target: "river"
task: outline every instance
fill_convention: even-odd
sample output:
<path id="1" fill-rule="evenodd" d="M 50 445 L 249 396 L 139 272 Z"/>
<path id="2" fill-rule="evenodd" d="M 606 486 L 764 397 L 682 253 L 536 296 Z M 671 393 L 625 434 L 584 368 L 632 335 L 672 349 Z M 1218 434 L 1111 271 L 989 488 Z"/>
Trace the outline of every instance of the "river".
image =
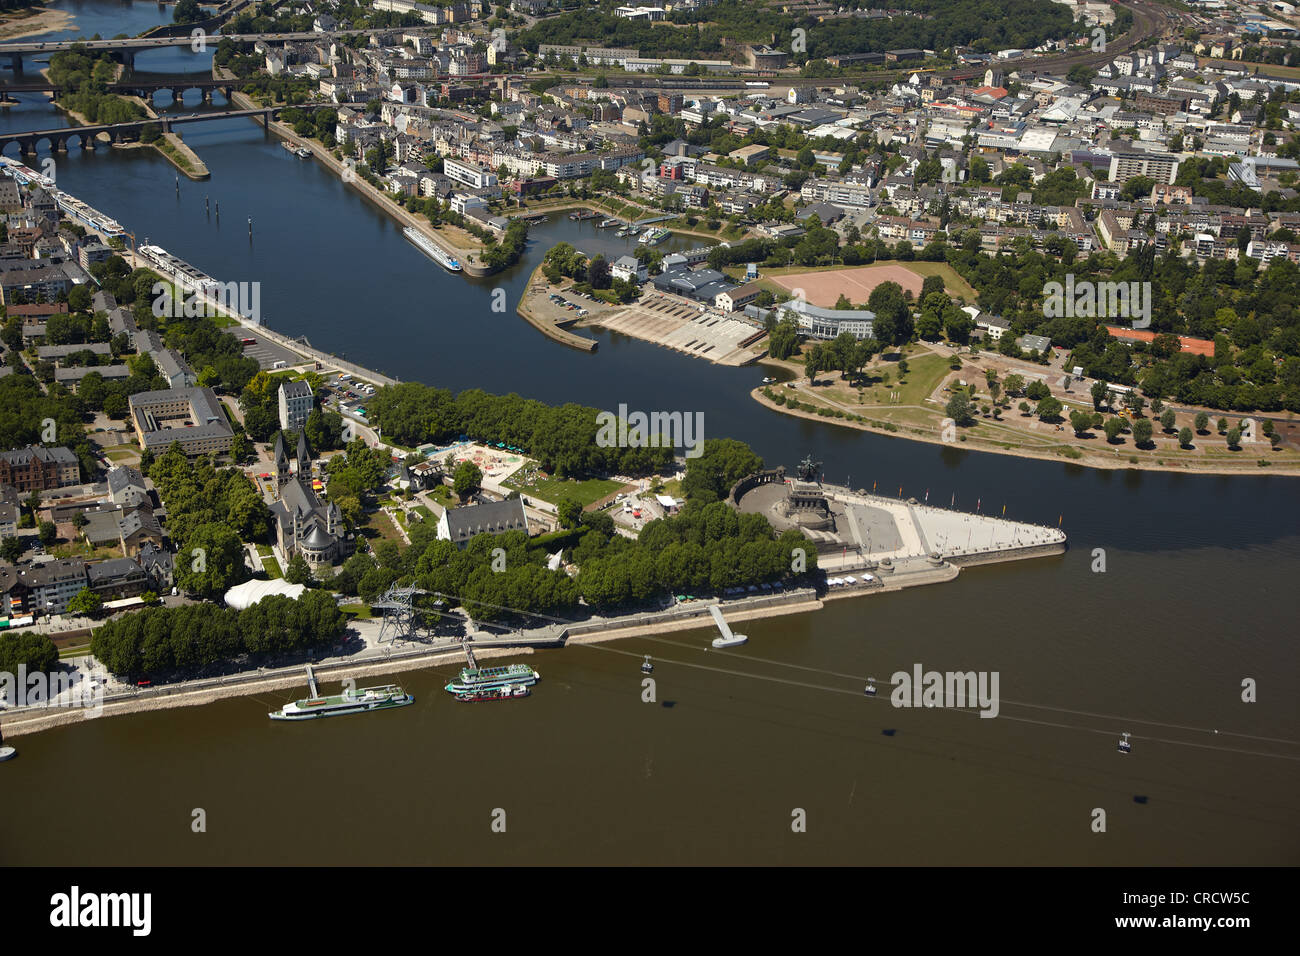
<path id="1" fill-rule="evenodd" d="M 974 508 L 1054 525 L 1060 520 L 1072 543 L 1063 557 L 965 571 L 954 583 L 829 605 L 818 613 L 745 624 L 751 643 L 731 654 L 705 653 L 705 632 L 543 653 L 532 659 L 545 676 L 531 699 L 497 708 L 462 708 L 439 689 L 450 668 L 402 675 L 416 706 L 351 720 L 285 727 L 265 719 L 282 695 L 75 724 L 23 740 L 0 793 L 0 863 L 695 863 L 1294 864 L 1300 861 L 1300 757 L 1294 590 L 1300 569 L 1297 481 L 1262 475 L 1232 478 L 1092 470 L 886 438 L 775 414 L 747 398 L 762 370 L 723 368 L 604 331 L 594 355 L 549 342 L 514 313 L 525 279 L 550 244 L 564 239 L 589 250 L 613 238 L 563 218 L 533 229 L 529 252 L 516 268 L 482 281 L 448 276 L 409 244 L 394 223 L 313 161 L 293 158 L 249 120 L 188 126 L 184 135 L 213 173 L 210 182 L 188 183 L 153 152 L 100 150 L 57 157 L 58 184 L 222 281 L 260 281 L 267 324 L 398 378 L 617 409 L 704 411 L 706 435 L 741 438 L 769 462 L 791 465 L 810 451 L 824 461 L 828 479 Z M 920 662 L 926 669 L 999 671 L 1003 704 L 1000 719 L 901 709 L 860 694 L 866 675 L 881 681 Z M 129 6 L 129 25 L 108 29 L 117 4 L 57 2 L 109 35 L 158 22 L 154 4 Z M 0 115 L 0 130 L 65 125 L 39 97 Z M 638 659 L 621 652 L 656 656 L 657 702 L 642 703 Z M 137 69 L 206 69 L 206 59 L 180 50 Z M 1258 703 L 1242 703 L 1242 680 L 1258 681 Z M 191 833 L 193 809 L 207 811 L 208 833 Z M 1133 754 L 1116 753 L 1119 732 L 1134 733 Z M 506 811 L 507 837 L 490 830 L 496 808 Z M 1108 811 L 1107 833 L 1091 830 L 1094 808 Z M 491 311 L 494 288 L 507 290 L 507 312 Z M 807 811 L 807 833 L 791 832 L 794 809 Z M 205 196 L 222 212 L 205 216 Z"/>

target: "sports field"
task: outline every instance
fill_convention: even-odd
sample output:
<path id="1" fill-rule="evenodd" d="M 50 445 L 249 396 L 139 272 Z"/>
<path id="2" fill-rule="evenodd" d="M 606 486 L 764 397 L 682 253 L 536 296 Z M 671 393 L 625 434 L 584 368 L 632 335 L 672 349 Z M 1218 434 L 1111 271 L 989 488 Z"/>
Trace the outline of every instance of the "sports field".
<path id="1" fill-rule="evenodd" d="M 856 304 L 864 303 L 877 285 L 887 281 L 897 282 L 904 290 L 911 290 L 914 296 L 920 296 L 924 277 L 900 265 L 873 265 L 853 268 L 799 273 L 773 276 L 771 280 L 788 290 L 802 289 L 804 297 L 813 305 L 828 308 L 833 307 L 841 294 Z"/>

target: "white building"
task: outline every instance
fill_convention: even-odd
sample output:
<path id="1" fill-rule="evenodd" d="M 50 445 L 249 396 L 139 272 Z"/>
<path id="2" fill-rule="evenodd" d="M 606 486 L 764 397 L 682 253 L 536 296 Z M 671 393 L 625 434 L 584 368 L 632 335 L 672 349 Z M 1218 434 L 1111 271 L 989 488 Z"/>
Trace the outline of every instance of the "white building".
<path id="1" fill-rule="evenodd" d="M 648 269 L 645 263 L 629 255 L 622 255 L 611 266 L 610 272 L 614 278 L 637 283 L 644 283 L 648 278 Z"/>
<path id="2" fill-rule="evenodd" d="M 304 380 L 281 383 L 278 393 L 279 419 L 281 428 L 285 430 L 298 430 L 304 425 L 313 408 L 313 394 L 309 384 Z"/>
<path id="3" fill-rule="evenodd" d="M 496 174 L 473 163 L 448 157 L 443 160 L 443 172 L 447 177 L 460 184 L 475 189 L 481 189 L 495 186 L 499 183 Z"/>

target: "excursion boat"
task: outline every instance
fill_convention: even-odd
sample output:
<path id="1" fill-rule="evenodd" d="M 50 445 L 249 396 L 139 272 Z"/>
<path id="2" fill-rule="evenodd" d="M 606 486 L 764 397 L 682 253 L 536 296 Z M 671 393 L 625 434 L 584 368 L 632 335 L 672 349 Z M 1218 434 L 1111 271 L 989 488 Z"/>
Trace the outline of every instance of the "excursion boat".
<path id="1" fill-rule="evenodd" d="M 400 707 L 414 703 L 415 698 L 396 685 L 386 685 L 381 687 L 346 690 L 343 694 L 321 697 L 313 697 L 286 704 L 281 710 L 269 713 L 269 717 L 274 720 L 304 720 Z"/>
<path id="2" fill-rule="evenodd" d="M 521 685 L 527 688 L 540 679 L 540 675 L 531 666 L 524 664 L 511 664 L 502 666 L 481 668 L 477 667 L 468 667 L 461 670 L 459 677 L 445 685 L 445 691 L 457 695 L 502 688 L 514 685 Z"/>
<path id="3" fill-rule="evenodd" d="M 459 260 L 445 251 L 421 232 L 412 227 L 406 227 L 403 231 L 404 236 L 429 257 L 442 266 L 452 272 L 458 272 L 462 270 Z"/>
<path id="4" fill-rule="evenodd" d="M 457 693 L 455 696 L 458 701 L 472 702 L 504 700 L 530 696 L 531 690 L 527 685 L 520 683 L 484 689 Z"/>
<path id="5" fill-rule="evenodd" d="M 668 230 L 660 228 L 648 230 L 639 240 L 640 244 L 655 245 L 669 238 L 670 234 Z"/>
<path id="6" fill-rule="evenodd" d="M 300 158 L 305 158 L 311 155 L 310 150 L 302 146 L 298 146 L 287 140 L 282 140 L 281 145 L 286 151 Z"/>

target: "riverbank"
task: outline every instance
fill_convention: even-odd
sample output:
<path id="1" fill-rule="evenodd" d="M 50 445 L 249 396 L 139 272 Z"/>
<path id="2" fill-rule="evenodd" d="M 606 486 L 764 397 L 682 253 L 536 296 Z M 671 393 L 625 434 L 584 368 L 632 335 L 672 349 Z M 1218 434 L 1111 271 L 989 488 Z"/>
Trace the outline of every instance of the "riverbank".
<path id="1" fill-rule="evenodd" d="M 9 12 L 0 17 L 0 41 L 15 40 L 71 29 L 75 23 L 75 17 L 67 11 L 50 9 L 46 7 L 36 7 L 25 10 Z"/>
<path id="2" fill-rule="evenodd" d="M 210 171 L 194 151 L 183 142 L 179 134 L 164 132 L 159 140 L 153 143 L 136 142 L 110 143 L 107 138 L 98 141 L 98 145 L 109 145 L 114 149 L 128 150 L 135 149 L 154 149 L 179 171 L 192 180 L 199 181 L 210 178 Z M 57 99 L 51 97 L 50 103 L 63 114 L 72 118 L 81 126 L 96 125 L 83 115 L 59 103 Z M 139 105 L 150 119 L 159 119 L 150 104 L 138 97 L 130 96 L 120 96 L 117 98 Z M 48 68 L 41 71 L 41 76 L 48 80 Z"/>
<path id="3" fill-rule="evenodd" d="M 305 669 L 295 668 L 296 674 L 264 678 L 254 674 L 237 676 L 223 686 L 166 692 L 130 700 L 106 702 L 98 716 L 108 717 L 204 705 L 221 700 L 306 687 Z M 320 682 L 378 676 L 404 670 L 458 663 L 464 660 L 463 652 L 458 648 L 433 650 L 414 655 L 356 664 L 344 661 L 313 664 L 313 670 Z M 17 738 L 96 717 L 83 708 L 38 709 L 28 714 L 7 715 L 4 728 L 8 738 Z M 476 650 L 476 658 L 486 659 L 509 655 L 533 653 L 531 648 Z"/>
<path id="4" fill-rule="evenodd" d="M 948 563 L 939 567 L 899 568 L 895 575 L 872 584 L 819 594 L 811 590 L 744 598 L 722 608 L 728 624 L 819 611 L 827 601 L 897 592 L 908 588 L 950 581 L 960 574 L 960 568 Z M 131 699 L 105 702 L 99 716 L 107 717 L 184 707 L 197 707 L 220 700 L 299 688 L 306 684 L 302 668 L 294 664 L 269 677 L 257 671 L 220 679 L 189 690 L 179 684 L 173 691 L 162 685 Z M 627 620 L 599 621 L 570 625 L 558 633 L 560 648 L 710 628 L 714 626 L 708 608 L 712 602 L 701 601 L 673 607 L 665 611 L 629 615 Z M 465 655 L 459 646 L 417 649 L 409 653 L 365 661 L 334 659 L 311 664 L 319 680 L 326 681 L 375 676 L 460 663 Z M 64 708 L 5 714 L 4 731 L 10 739 L 93 718 L 85 709 Z M 531 645 L 473 648 L 478 660 L 535 653 Z"/>
<path id="5" fill-rule="evenodd" d="M 297 135 L 292 128 L 280 120 L 268 119 L 253 119 L 283 139 L 309 150 L 318 161 L 358 190 L 363 197 L 404 226 L 414 228 L 449 255 L 460 260 L 463 275 L 479 278 L 493 274 L 481 260 L 482 246 L 471 246 L 456 242 L 447 233 L 452 227 L 442 230 L 435 229 L 429 221 L 394 203 L 387 194 L 373 186 L 351 170 L 347 179 L 344 175 L 346 166 L 318 141 Z M 232 92 L 231 102 L 243 109 L 254 109 L 260 107 L 252 98 L 241 92 Z"/>
<path id="6" fill-rule="evenodd" d="M 538 280 L 543 267 L 539 264 L 530 275 L 526 289 L 517 308 L 517 313 L 546 336 L 559 343 L 583 351 L 594 352 L 599 344 L 596 340 L 578 335 L 560 326 L 559 320 L 548 320 L 541 315 L 540 306 L 545 302 L 552 289 L 544 277 Z M 577 321 L 570 316 L 566 321 Z"/>
<path id="7" fill-rule="evenodd" d="M 209 179 L 211 174 L 207 167 L 199 157 L 182 139 L 180 133 L 164 132 L 159 140 L 152 144 L 138 143 L 122 144 L 119 148 L 153 147 L 190 180 L 198 181 Z M 151 119 L 158 119 L 158 115 L 147 100 L 134 96 L 120 97 L 140 106 Z"/>
<path id="8" fill-rule="evenodd" d="M 840 418 L 778 404 L 764 394 L 770 386 L 761 386 L 751 390 L 750 397 L 764 407 L 787 415 L 885 436 L 1013 457 L 1065 463 L 1102 470 L 1125 470 L 1232 476 L 1257 475 L 1278 475 L 1300 478 L 1300 467 L 1293 464 L 1271 464 L 1260 467 L 1255 453 L 1242 450 L 1243 462 L 1237 467 L 1188 463 L 1171 464 L 1164 459 L 1147 460 L 1129 449 L 1124 450 L 1128 457 L 1081 453 L 1076 457 L 1063 453 L 1064 449 L 1075 449 L 1076 445 L 1065 441 L 1053 446 L 1051 450 L 1031 449 L 1000 444 L 968 437 L 964 440 L 944 440 L 941 430 L 924 431 L 913 426 L 901 425 L 891 429 L 876 423 Z M 802 401 L 810 397 L 808 390 L 800 389 L 797 397 Z M 852 414 L 865 415 L 870 409 L 848 409 Z M 1150 450 L 1140 454 L 1151 455 Z"/>

